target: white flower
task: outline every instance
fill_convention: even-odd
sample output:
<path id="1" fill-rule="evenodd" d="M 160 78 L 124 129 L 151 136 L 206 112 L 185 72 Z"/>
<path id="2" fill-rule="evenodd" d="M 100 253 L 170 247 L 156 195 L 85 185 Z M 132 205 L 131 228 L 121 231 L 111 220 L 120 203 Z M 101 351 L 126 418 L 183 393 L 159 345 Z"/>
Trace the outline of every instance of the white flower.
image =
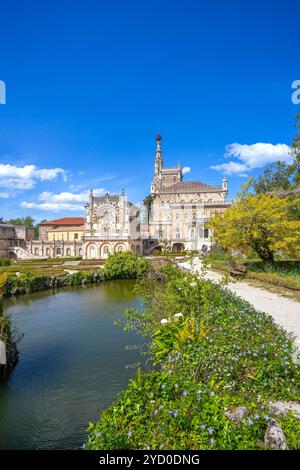
<path id="1" fill-rule="evenodd" d="M 177 312 L 174 316 L 177 318 L 179 318 L 183 317 L 183 315 L 180 311 L 178 314 Z"/>
<path id="2" fill-rule="evenodd" d="M 168 323 L 168 320 L 166 319 L 163 319 L 159 322 L 163 325 Z"/>

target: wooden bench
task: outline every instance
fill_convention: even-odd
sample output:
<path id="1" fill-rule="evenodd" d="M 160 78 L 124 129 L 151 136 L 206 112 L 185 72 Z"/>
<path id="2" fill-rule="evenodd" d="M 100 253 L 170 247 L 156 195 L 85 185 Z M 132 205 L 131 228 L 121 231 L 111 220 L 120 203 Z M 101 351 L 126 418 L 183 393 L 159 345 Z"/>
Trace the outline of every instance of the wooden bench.
<path id="1" fill-rule="evenodd" d="M 237 265 L 233 266 L 231 270 L 229 271 L 230 275 L 235 276 L 243 276 L 246 272 L 247 269 L 245 265 L 239 264 L 235 264 Z"/>

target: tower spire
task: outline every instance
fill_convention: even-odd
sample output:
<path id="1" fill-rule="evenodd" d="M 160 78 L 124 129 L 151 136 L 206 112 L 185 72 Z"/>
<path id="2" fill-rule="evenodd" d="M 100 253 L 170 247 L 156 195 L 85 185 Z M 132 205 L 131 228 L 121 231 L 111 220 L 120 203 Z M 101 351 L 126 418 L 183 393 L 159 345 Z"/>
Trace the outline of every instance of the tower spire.
<path id="1" fill-rule="evenodd" d="M 163 167 L 163 163 L 161 146 L 161 142 L 162 138 L 160 134 L 159 133 L 156 137 L 156 146 L 155 165 L 155 174 L 161 173 L 160 172 Z"/>

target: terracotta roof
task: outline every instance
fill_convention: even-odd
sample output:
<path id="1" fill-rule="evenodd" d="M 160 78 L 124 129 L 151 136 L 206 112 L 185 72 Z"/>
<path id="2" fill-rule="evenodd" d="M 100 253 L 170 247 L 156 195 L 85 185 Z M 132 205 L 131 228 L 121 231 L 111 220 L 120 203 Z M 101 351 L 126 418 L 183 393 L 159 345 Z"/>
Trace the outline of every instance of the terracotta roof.
<path id="1" fill-rule="evenodd" d="M 77 231 L 84 231 L 84 226 L 67 226 L 63 227 L 60 227 L 52 229 L 47 231 L 47 233 L 56 232 L 60 232 Z"/>
<path id="2" fill-rule="evenodd" d="M 214 186 L 210 185 L 196 181 L 192 181 L 188 182 L 179 182 L 175 183 L 169 187 L 161 191 L 162 192 L 182 193 L 193 192 L 218 191 L 222 191 L 222 187 Z"/>
<path id="3" fill-rule="evenodd" d="M 40 225 L 54 225 L 52 226 L 59 225 L 67 225 L 69 226 L 84 225 L 84 223 L 85 219 L 82 217 L 68 217 L 64 218 L 58 219 L 42 222 L 41 221 Z"/>

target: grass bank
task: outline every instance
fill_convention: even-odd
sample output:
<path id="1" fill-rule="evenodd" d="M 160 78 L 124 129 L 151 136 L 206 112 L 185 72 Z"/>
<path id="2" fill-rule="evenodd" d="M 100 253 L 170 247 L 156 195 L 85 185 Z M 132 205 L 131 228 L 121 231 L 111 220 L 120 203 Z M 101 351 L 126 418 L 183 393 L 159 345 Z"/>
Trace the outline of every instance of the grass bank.
<path id="1" fill-rule="evenodd" d="M 129 386 L 109 408 L 100 414 L 99 420 L 89 427 L 86 449 L 263 449 L 271 447 L 265 441 L 265 435 L 273 417 L 268 403 L 275 400 L 300 400 L 300 367 L 293 362 L 294 346 L 292 337 L 274 323 L 271 317 L 254 309 L 250 304 L 236 297 L 224 288 L 168 265 L 157 270 L 151 269 L 146 277 L 139 282 L 137 291 L 144 299 L 143 310 L 128 309 L 119 323 L 125 330 L 134 329 L 150 339 L 149 354 L 155 369 L 147 371 L 138 370 L 136 377 L 130 381 Z M 291 413 L 276 418 L 286 437 L 288 448 L 300 449 L 300 422 Z"/>
<path id="2" fill-rule="evenodd" d="M 4 313 L 3 304 L 2 300 L 4 292 L 4 287 L 7 280 L 7 275 L 3 274 L 0 274 L 0 341 L 1 345 L 0 366 L 0 381 L 6 378 L 17 362 L 18 358 L 18 353 L 11 329 L 11 323 L 9 317 Z"/>
<path id="3" fill-rule="evenodd" d="M 269 263 L 264 263 L 259 260 L 251 260 L 235 258 L 229 256 L 219 255 L 208 255 L 207 259 L 212 268 L 222 272 L 230 273 L 233 265 L 229 264 L 233 261 L 240 264 L 244 264 L 246 266 L 247 270 L 243 278 L 254 280 L 277 287 L 281 287 L 293 291 L 300 291 L 300 260 L 278 260 L 271 264 Z"/>

